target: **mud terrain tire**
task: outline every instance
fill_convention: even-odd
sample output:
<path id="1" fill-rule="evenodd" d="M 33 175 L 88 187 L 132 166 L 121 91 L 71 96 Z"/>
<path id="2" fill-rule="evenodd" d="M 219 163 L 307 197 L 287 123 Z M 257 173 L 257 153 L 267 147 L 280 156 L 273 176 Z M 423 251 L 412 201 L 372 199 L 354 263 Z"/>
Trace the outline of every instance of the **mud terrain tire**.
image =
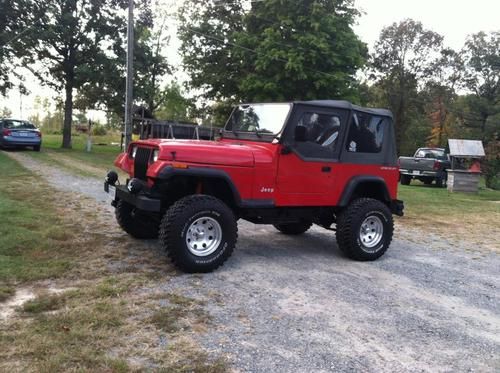
<path id="1" fill-rule="evenodd" d="M 117 204 L 115 211 L 115 215 L 118 223 L 123 230 L 135 238 L 142 239 L 153 239 L 158 237 L 159 221 L 143 212 L 136 210 L 134 206 L 120 199 Z"/>
<path id="2" fill-rule="evenodd" d="M 355 200 L 338 215 L 337 220 L 337 228 L 336 237 L 339 248 L 350 258 L 361 261 L 371 261 L 375 260 L 384 254 L 389 246 L 392 239 L 394 227 L 392 215 L 388 207 L 380 201 L 369 198 L 361 198 Z"/>
<path id="3" fill-rule="evenodd" d="M 400 179 L 400 183 L 403 185 L 410 185 L 411 179 L 412 178 L 408 175 L 403 175 L 405 174 L 401 175 Z"/>
<path id="4" fill-rule="evenodd" d="M 233 251 L 237 240 L 237 226 L 236 219 L 232 211 L 225 203 L 214 197 L 206 195 L 191 195 L 182 198 L 173 204 L 166 212 L 161 222 L 160 229 L 160 244 L 165 249 L 173 264 L 181 270 L 188 273 L 203 273 L 210 272 L 218 268 L 229 258 Z"/>

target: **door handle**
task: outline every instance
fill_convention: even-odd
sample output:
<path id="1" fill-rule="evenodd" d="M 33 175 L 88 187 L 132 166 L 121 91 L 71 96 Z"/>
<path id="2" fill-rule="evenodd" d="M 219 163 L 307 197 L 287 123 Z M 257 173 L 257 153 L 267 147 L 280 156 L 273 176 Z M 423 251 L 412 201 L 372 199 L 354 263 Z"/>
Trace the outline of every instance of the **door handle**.
<path id="1" fill-rule="evenodd" d="M 323 166 L 321 170 L 323 172 L 331 172 L 331 167 L 329 166 Z"/>

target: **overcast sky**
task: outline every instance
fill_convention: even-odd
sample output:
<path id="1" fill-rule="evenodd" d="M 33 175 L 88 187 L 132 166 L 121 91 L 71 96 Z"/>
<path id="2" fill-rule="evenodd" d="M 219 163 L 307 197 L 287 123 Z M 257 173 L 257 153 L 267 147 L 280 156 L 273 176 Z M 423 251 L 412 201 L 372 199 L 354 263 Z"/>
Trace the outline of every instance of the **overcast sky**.
<path id="1" fill-rule="evenodd" d="M 500 0 L 477 0 L 473 1 L 455 0 L 355 0 L 357 6 L 363 13 L 354 29 L 362 40 L 366 42 L 371 48 L 377 39 L 382 28 L 406 18 L 411 18 L 422 22 L 424 27 L 437 32 L 444 36 L 444 44 L 457 50 L 462 47 L 467 35 L 481 31 L 500 31 Z M 51 97 L 56 93 L 50 93 L 50 90 L 39 87 L 33 79 L 27 86 L 33 93 L 29 96 L 23 98 L 22 107 L 22 117 L 27 118 L 32 112 L 33 96 L 38 95 Z M 21 117 L 20 101 L 19 94 L 13 91 L 7 99 L 0 97 L 0 108 L 7 106 L 11 109 L 15 117 Z M 169 59 L 171 63 L 180 61 L 179 57 L 172 58 L 171 52 L 173 48 L 169 48 Z M 103 116 L 94 114 L 94 120 Z M 177 44 L 175 40 L 172 40 L 173 47 Z M 159 0 L 167 2 L 171 3 L 171 0 Z"/>

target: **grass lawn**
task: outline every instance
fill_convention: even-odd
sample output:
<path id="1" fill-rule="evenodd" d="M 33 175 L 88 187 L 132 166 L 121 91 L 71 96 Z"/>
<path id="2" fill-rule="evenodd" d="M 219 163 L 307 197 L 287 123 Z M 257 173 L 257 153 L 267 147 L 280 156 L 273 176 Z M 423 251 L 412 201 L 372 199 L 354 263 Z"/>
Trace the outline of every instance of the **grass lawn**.
<path id="1" fill-rule="evenodd" d="M 40 183 L 34 175 L 22 168 L 19 164 L 0 152 L 0 217 L 0 280 L 0 301 L 12 292 L 15 284 L 48 278 L 54 278 L 60 276 L 71 267 L 68 255 L 67 240 L 70 238 L 56 211 L 50 208 L 54 200 L 45 184 Z"/>
<path id="2" fill-rule="evenodd" d="M 121 151 L 119 145 L 111 145 L 120 143 L 120 134 L 112 134 L 104 136 L 92 136 L 93 144 L 91 152 L 86 152 L 87 135 L 75 133 L 72 136 L 73 149 L 61 149 L 62 135 L 43 135 L 43 140 L 41 152 L 25 152 L 36 159 L 56 165 L 74 173 L 84 176 L 103 178 L 108 170 L 114 168 L 113 162 Z"/>
<path id="3" fill-rule="evenodd" d="M 410 226 L 422 228 L 426 231 L 452 237 L 452 238 L 485 245 L 500 252 L 499 238 L 500 234 L 500 191 L 485 188 L 484 184 L 480 186 L 479 193 L 449 193 L 446 188 L 425 185 L 417 181 L 413 181 L 410 186 L 399 185 L 398 198 L 405 202 L 405 216 L 399 221 Z"/>
<path id="4" fill-rule="evenodd" d="M 159 281 L 166 281 L 174 275 L 173 268 L 146 246 L 141 248 L 141 243 L 132 240 L 117 228 L 102 212 L 98 212 L 95 203 L 53 190 L 42 180 L 0 151 L 0 295 L 0 372 L 59 372 L 123 372 L 149 370 L 172 372 L 224 372 L 228 370 L 225 359 L 208 355 L 186 334 L 196 327 L 202 330 L 209 319 L 201 303 L 180 294 L 155 290 Z M 169 344 L 163 347 L 158 341 L 162 335 Z M 23 298 L 24 302 L 12 303 Z"/>

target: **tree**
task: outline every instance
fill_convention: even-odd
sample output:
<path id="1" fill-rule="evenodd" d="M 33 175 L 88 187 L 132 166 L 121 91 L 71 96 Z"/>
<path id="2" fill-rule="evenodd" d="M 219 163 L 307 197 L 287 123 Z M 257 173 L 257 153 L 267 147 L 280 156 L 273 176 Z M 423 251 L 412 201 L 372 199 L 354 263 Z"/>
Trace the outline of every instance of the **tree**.
<path id="1" fill-rule="evenodd" d="M 172 83 L 163 90 L 161 94 L 162 96 L 162 102 L 158 108 L 156 115 L 157 119 L 183 121 L 191 121 L 193 117 L 192 113 L 195 107 L 193 101 L 184 97 L 181 91 L 181 87 L 176 83 Z"/>
<path id="2" fill-rule="evenodd" d="M 464 72 L 463 80 L 463 86 L 472 93 L 465 98 L 465 102 L 466 106 L 459 110 L 459 114 L 465 126 L 475 129 L 479 132 L 479 138 L 487 142 L 492 136 L 493 132 L 499 128 L 500 124 L 497 120 L 492 120 L 500 111 L 500 32 L 493 32 L 488 35 L 482 31 L 469 37 L 462 51 L 462 58 L 464 62 L 463 68 Z"/>
<path id="3" fill-rule="evenodd" d="M 171 67 L 168 63 L 166 58 L 162 55 L 162 50 L 168 42 L 169 38 L 167 34 L 167 15 L 163 14 L 160 19 L 152 18 L 149 24 L 143 23 L 136 26 L 136 41 L 134 49 L 135 86 L 134 87 L 136 97 L 144 102 L 149 110 L 153 114 L 165 101 L 165 97 L 160 87 L 160 78 L 166 74 L 171 72 Z M 153 29 L 155 19 L 157 21 L 156 30 Z"/>
<path id="4" fill-rule="evenodd" d="M 4 106 L 2 110 L 0 112 L 0 117 L 7 118 L 11 117 L 12 116 L 12 112 L 9 108 Z"/>
<path id="5" fill-rule="evenodd" d="M 19 48 L 18 40 L 32 25 L 27 20 L 25 13 L 26 4 L 24 0 L 1 0 L 0 5 L 0 95 L 5 95 L 9 89 L 13 87 L 11 76 L 15 76 L 20 79 L 23 77 L 16 73 L 17 57 L 23 55 L 25 51 L 23 48 Z"/>
<path id="6" fill-rule="evenodd" d="M 202 91 L 202 96 L 210 100 L 223 100 L 229 98 L 235 100 L 239 92 L 238 85 L 242 75 L 241 62 L 234 55 L 235 46 L 226 42 L 234 42 L 233 33 L 243 30 L 243 1 L 241 0 L 215 2 L 211 0 L 187 0 L 179 12 L 180 24 L 178 34 L 181 43 L 180 50 L 183 60 L 184 69 L 188 72 L 190 79 L 190 87 Z"/>
<path id="7" fill-rule="evenodd" d="M 375 51 L 371 63 L 372 75 L 377 81 L 383 94 L 384 105 L 389 107 L 393 112 L 395 121 L 396 142 L 398 153 L 412 151 L 408 146 L 411 139 L 409 130 L 417 115 L 423 112 L 422 102 L 419 97 L 419 87 L 433 75 L 433 67 L 441 50 L 442 38 L 439 34 L 425 29 L 421 23 L 407 18 L 399 23 L 395 23 L 383 29 L 378 40 L 375 45 Z"/>
<path id="8" fill-rule="evenodd" d="M 126 2 L 122 0 L 31 0 L 29 11 L 38 25 L 24 35 L 24 48 L 32 52 L 26 62 L 32 65 L 36 62 L 36 67 L 30 70 L 44 83 L 51 86 L 58 90 L 64 90 L 64 118 L 62 147 L 71 149 L 71 132 L 73 108 L 74 91 L 82 87 L 84 83 L 95 79 L 100 75 L 95 73 L 97 68 L 120 46 L 121 41 L 120 34 L 123 30 L 124 19 L 119 14 L 118 8 L 126 6 Z"/>
<path id="9" fill-rule="evenodd" d="M 152 113 L 157 110 L 163 99 L 160 84 L 164 75 L 171 72 L 171 68 L 162 52 L 169 40 L 167 32 L 167 15 L 163 12 L 153 14 L 149 0 L 142 0 L 142 2 L 136 2 L 134 33 L 134 86 L 133 90 L 134 102 L 146 107 Z M 125 95 L 125 69 L 126 53 L 124 48 L 126 43 L 124 29 L 122 29 L 114 46 L 112 55 L 103 56 L 94 62 L 94 79 L 86 81 L 82 86 L 77 96 L 76 105 L 79 109 L 99 109 L 106 110 L 112 119 L 112 127 L 117 127 L 118 121 L 123 120 Z"/>
<path id="10" fill-rule="evenodd" d="M 202 7 L 193 7 L 193 0 L 189 0 L 181 12 L 180 37 L 182 41 L 181 51 L 185 67 L 191 78 L 190 84 L 193 88 L 203 90 L 204 97 L 210 99 L 236 101 L 271 101 L 337 98 L 357 99 L 354 75 L 359 67 L 363 66 L 366 47 L 353 32 L 352 26 L 358 14 L 351 0 L 331 0 L 317 1 L 295 0 L 273 0 L 252 2 L 250 9 L 246 10 L 242 1 L 220 2 L 204 1 Z"/>

